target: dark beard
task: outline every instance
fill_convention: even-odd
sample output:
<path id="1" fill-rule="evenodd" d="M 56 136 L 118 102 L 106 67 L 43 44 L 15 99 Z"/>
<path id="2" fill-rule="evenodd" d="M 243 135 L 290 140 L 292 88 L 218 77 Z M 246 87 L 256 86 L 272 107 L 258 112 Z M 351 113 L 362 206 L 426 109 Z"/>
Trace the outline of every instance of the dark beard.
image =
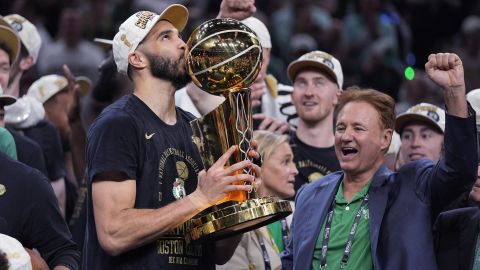
<path id="1" fill-rule="evenodd" d="M 192 80 L 187 73 L 185 69 L 180 68 L 179 65 L 181 58 L 176 61 L 162 57 L 153 55 L 149 53 L 145 53 L 146 56 L 151 65 L 151 73 L 154 77 L 170 81 L 177 90 L 183 87 Z"/>

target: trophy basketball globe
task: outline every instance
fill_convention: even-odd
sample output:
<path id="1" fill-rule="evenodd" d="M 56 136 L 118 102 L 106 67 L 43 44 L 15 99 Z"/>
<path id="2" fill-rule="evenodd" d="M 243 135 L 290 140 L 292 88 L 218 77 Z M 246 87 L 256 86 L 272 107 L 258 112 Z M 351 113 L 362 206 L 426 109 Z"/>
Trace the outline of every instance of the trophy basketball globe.
<path id="1" fill-rule="evenodd" d="M 189 123 L 194 133 L 192 138 L 200 153 L 205 169 L 209 169 L 217 159 L 233 145 L 238 145 L 239 149 L 227 162 L 226 166 L 248 159 L 247 152 L 252 149 L 250 144 L 253 134 L 252 112 L 249 85 L 254 82 L 261 68 L 262 60 L 262 49 L 257 37 L 253 31 L 241 22 L 231 19 L 215 19 L 203 23 L 193 31 L 187 43 L 188 50 L 186 54 L 187 70 L 194 83 L 203 90 L 211 94 L 225 96 L 225 101 L 210 113 Z M 204 210 L 191 219 L 190 236 L 192 240 L 217 240 L 260 227 L 280 219 L 288 215 L 292 212 L 289 202 L 285 201 L 280 201 L 275 197 L 257 198 L 254 188 L 250 192 L 236 191 L 229 194 L 215 205 Z M 251 170 L 245 170 L 244 173 L 252 174 Z M 239 185 L 247 184 L 240 180 Z"/>

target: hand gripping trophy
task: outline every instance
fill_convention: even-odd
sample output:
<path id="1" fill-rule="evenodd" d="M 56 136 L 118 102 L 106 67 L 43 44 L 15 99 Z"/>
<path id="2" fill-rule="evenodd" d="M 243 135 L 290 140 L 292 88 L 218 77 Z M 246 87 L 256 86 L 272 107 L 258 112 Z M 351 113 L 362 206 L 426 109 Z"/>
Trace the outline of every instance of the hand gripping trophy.
<path id="1" fill-rule="evenodd" d="M 251 148 L 252 130 L 253 125 L 249 84 L 253 82 L 261 69 L 262 57 L 262 49 L 258 39 L 253 31 L 241 22 L 231 19 L 214 19 L 204 23 L 194 30 L 187 43 L 187 70 L 193 81 L 199 88 L 212 94 L 225 96 L 225 101 L 210 113 L 190 123 L 193 133 L 193 139 L 199 151 L 206 169 L 210 168 L 217 159 L 232 145 L 238 145 L 239 149 L 230 159 L 226 166 L 250 158 L 246 155 Z M 253 188 L 250 192 L 236 191 L 231 193 L 211 207 L 196 215 L 191 221 L 190 237 L 194 240 L 216 240 L 254 229 L 265 225 L 291 214 L 290 202 L 280 201 L 275 197 L 257 198 Z M 253 173 L 247 170 L 243 173 Z M 239 184 L 245 184 L 241 180 Z"/>

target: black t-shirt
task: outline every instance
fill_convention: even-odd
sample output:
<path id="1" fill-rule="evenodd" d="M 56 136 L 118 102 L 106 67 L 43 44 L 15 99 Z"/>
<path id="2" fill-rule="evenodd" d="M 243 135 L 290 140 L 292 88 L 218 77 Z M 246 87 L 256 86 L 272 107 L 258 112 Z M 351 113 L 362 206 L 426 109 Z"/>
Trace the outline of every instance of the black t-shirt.
<path id="1" fill-rule="evenodd" d="M 136 180 L 136 198 L 134 208 L 160 208 L 176 200 L 173 195 L 172 190 L 176 177 L 184 180 L 186 194 L 193 192 L 197 186 L 197 174 L 203 167 L 199 154 L 191 138 L 192 133 L 188 122 L 193 119 L 192 115 L 178 108 L 176 109 L 177 121 L 175 125 L 168 125 L 159 119 L 137 96 L 129 94 L 123 97 L 105 109 L 92 125 L 88 133 L 87 142 L 87 229 L 84 247 L 83 267 L 90 270 L 99 269 L 215 269 L 214 262 L 212 255 L 213 244 L 187 244 L 184 235 L 186 230 L 182 226 L 151 243 L 117 256 L 111 256 L 102 250 L 98 242 L 92 210 L 92 179 L 98 174 L 104 172 L 123 172 L 130 179 Z"/>
<path id="2" fill-rule="evenodd" d="M 296 192 L 303 185 L 313 182 L 332 172 L 337 171 L 341 169 L 337 158 L 335 154 L 334 146 L 325 148 L 319 148 L 308 145 L 303 142 L 294 134 L 291 137 L 291 145 L 294 156 L 294 161 L 299 172 L 295 179 L 294 187 Z"/>
<path id="3" fill-rule="evenodd" d="M 15 141 L 18 161 L 19 161 L 33 168 L 37 169 L 41 172 L 46 176 L 48 176 L 46 165 L 43 154 L 42 150 L 38 143 L 27 137 L 22 135 L 17 131 L 13 128 L 7 125 L 6 127 L 13 137 Z"/>
<path id="4" fill-rule="evenodd" d="M 57 201 L 52 188 L 46 177 L 42 175 L 39 171 L 31 168 L 19 162 L 9 159 L 5 154 L 0 154 L 0 233 L 6 234 L 20 241 L 22 245 L 30 249 L 34 248 L 38 250 L 51 269 L 59 265 L 64 265 L 72 269 L 79 269 L 80 253 L 76 245 L 73 241 L 67 226 L 60 213 Z"/>
<path id="5" fill-rule="evenodd" d="M 64 158 L 61 139 L 60 134 L 57 128 L 52 124 L 46 120 L 42 120 L 35 126 L 23 129 L 24 134 L 39 144 L 42 149 L 44 156 L 48 174 L 47 176 L 51 181 L 55 181 L 62 177 L 66 177 L 66 171 L 64 163 Z"/>

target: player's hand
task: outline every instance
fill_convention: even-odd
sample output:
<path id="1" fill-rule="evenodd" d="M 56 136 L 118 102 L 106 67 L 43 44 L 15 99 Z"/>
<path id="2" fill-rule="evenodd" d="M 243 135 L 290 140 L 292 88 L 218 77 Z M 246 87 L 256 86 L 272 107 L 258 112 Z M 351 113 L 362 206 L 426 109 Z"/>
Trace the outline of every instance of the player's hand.
<path id="1" fill-rule="evenodd" d="M 256 11 L 255 0 L 223 0 L 220 6 L 220 10 L 217 18 L 230 18 L 238 20 L 242 20 L 247 18 L 253 15 Z"/>
<path id="2" fill-rule="evenodd" d="M 266 115 L 262 113 L 257 113 L 259 114 L 253 114 L 252 117 L 254 120 L 258 120 L 261 121 L 260 124 L 257 129 L 260 130 L 265 130 L 279 134 L 286 134 L 290 132 L 291 130 L 291 126 L 285 121 L 281 119 L 276 118 L 267 116 Z"/>
<path id="3" fill-rule="evenodd" d="M 257 79 L 257 81 L 250 85 L 249 88 L 251 91 L 252 109 L 261 105 L 261 99 L 264 94 L 265 94 L 266 88 L 266 84 L 264 80 L 258 81 Z"/>
<path id="4" fill-rule="evenodd" d="M 31 260 L 32 268 L 34 270 L 48 270 L 49 268 L 47 264 L 43 258 L 35 251 L 31 249 L 25 248 L 25 249 L 29 255 Z"/>
<path id="5" fill-rule="evenodd" d="M 80 104 L 81 88 L 77 81 L 75 77 L 67 65 L 64 64 L 63 67 L 64 76 L 67 78 L 68 84 L 68 90 L 69 96 L 70 94 L 72 98 L 70 103 L 66 105 L 67 114 L 70 122 L 72 122 L 78 120 L 80 116 Z"/>
<path id="6" fill-rule="evenodd" d="M 253 187 L 255 187 L 254 181 L 255 177 L 251 175 L 243 173 L 233 174 L 244 169 L 249 168 L 257 175 L 260 175 L 260 168 L 248 160 L 239 162 L 227 167 L 225 165 L 233 153 L 238 150 L 238 146 L 232 146 L 211 166 L 208 171 L 202 170 L 198 176 L 198 186 L 196 191 L 189 196 L 194 198 L 193 202 L 199 210 L 206 208 L 223 198 L 230 192 L 235 191 L 248 191 Z M 238 181 L 242 181 L 252 184 L 250 185 L 243 185 L 233 184 Z M 256 153 L 254 150 L 254 153 L 249 153 L 250 156 Z"/>

